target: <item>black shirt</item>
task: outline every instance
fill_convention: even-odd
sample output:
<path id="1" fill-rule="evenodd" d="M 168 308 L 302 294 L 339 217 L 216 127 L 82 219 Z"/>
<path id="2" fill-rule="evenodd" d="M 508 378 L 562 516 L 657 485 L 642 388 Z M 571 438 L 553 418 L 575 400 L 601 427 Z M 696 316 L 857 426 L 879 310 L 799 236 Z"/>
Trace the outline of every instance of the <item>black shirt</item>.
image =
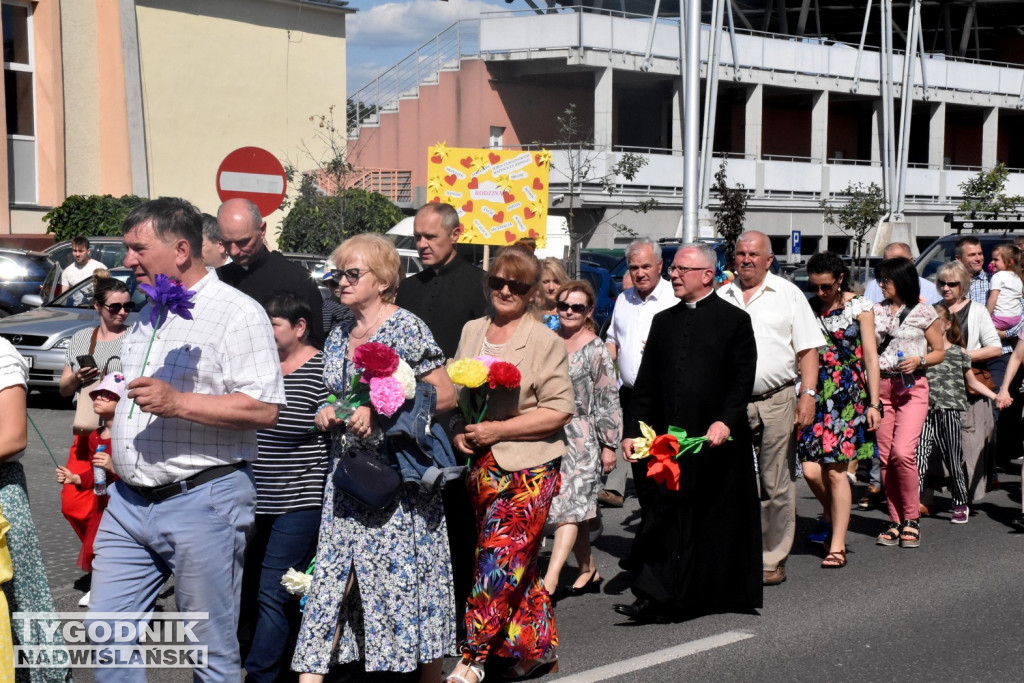
<path id="1" fill-rule="evenodd" d="M 274 295 L 281 292 L 289 292 L 306 301 L 311 310 L 309 343 L 321 349 L 324 338 L 322 311 L 322 296 L 316 284 L 307 270 L 290 261 L 279 252 L 264 249 L 262 253 L 254 258 L 247 269 L 234 262 L 222 266 L 215 271 L 220 280 L 236 288 L 265 306 Z"/>
<path id="2" fill-rule="evenodd" d="M 403 280 L 399 288 L 395 303 L 421 318 L 427 325 L 447 358 L 452 358 L 457 350 L 463 326 L 469 321 L 486 315 L 489 300 L 485 292 L 485 273 L 457 254 L 449 263 L 436 270 L 429 268 Z"/>

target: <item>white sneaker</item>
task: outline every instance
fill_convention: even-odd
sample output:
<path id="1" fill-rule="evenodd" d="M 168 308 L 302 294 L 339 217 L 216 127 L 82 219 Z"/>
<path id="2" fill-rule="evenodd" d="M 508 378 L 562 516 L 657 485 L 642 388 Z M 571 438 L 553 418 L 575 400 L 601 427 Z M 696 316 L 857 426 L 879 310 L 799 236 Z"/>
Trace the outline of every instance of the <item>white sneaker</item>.
<path id="1" fill-rule="evenodd" d="M 91 591 L 88 591 L 78 602 L 78 606 L 85 607 L 89 606 Z"/>

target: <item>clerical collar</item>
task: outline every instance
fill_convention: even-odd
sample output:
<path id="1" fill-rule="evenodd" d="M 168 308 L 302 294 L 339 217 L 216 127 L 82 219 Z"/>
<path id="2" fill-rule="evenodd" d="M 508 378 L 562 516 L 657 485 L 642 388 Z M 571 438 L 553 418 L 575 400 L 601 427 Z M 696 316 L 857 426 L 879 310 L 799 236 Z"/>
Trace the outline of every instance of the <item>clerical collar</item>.
<path id="1" fill-rule="evenodd" d="M 249 261 L 248 265 L 243 266 L 239 264 L 244 271 L 248 272 L 255 268 L 258 268 L 265 261 L 271 251 L 265 247 Z"/>
<path id="2" fill-rule="evenodd" d="M 704 296 L 697 300 L 693 302 L 689 302 L 683 301 L 687 308 L 692 309 L 696 309 L 699 304 L 707 299 L 710 295 L 714 293 L 714 289 L 710 289 Z"/>
<path id="3" fill-rule="evenodd" d="M 450 260 L 441 266 L 435 268 L 431 268 L 435 274 L 439 276 L 448 274 L 460 264 L 458 262 L 462 257 L 456 252 Z"/>

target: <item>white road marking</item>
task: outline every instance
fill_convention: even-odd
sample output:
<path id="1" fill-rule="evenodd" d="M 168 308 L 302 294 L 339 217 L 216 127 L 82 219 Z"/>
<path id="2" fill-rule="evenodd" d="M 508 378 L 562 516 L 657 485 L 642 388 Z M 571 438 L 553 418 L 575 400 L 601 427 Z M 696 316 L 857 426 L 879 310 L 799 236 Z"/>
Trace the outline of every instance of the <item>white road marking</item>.
<path id="1" fill-rule="evenodd" d="M 592 683 L 613 678 L 695 654 L 752 638 L 754 634 L 736 631 L 728 631 L 722 633 L 600 667 L 568 676 L 555 679 L 562 683 Z"/>
<path id="2" fill-rule="evenodd" d="M 220 176 L 220 186 L 222 190 L 252 192 L 272 194 L 280 194 L 284 189 L 284 178 L 276 175 L 223 171 Z"/>

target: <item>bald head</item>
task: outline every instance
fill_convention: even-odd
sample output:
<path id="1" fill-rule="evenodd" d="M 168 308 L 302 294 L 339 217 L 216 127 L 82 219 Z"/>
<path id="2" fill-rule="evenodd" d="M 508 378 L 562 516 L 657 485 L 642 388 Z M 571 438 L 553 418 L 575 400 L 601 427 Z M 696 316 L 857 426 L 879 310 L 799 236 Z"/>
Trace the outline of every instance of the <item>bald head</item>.
<path id="1" fill-rule="evenodd" d="M 263 251 L 266 225 L 257 206 L 247 199 L 235 198 L 224 202 L 218 210 L 217 221 L 220 228 L 222 243 L 228 255 L 241 266 L 246 267 Z"/>
<path id="2" fill-rule="evenodd" d="M 883 255 L 884 259 L 897 258 L 913 259 L 911 248 L 908 244 L 900 242 L 894 242 L 889 244 L 884 248 Z"/>

